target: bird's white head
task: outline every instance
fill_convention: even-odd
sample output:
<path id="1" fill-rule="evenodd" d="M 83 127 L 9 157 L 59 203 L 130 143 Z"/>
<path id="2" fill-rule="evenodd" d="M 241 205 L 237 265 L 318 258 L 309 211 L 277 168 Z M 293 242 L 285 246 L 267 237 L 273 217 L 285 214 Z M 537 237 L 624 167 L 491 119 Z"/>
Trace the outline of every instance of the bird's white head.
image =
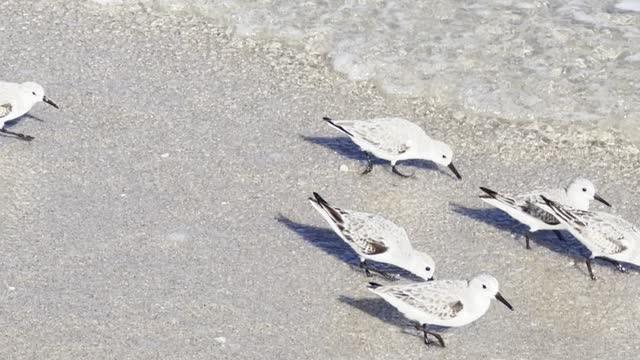
<path id="1" fill-rule="evenodd" d="M 439 141 L 434 140 L 430 145 L 430 147 L 428 150 L 430 155 L 428 159 L 440 165 L 448 166 L 458 179 L 462 178 L 461 176 L 453 164 L 453 153 L 450 147 L 446 143 Z"/>
<path id="2" fill-rule="evenodd" d="M 581 210 L 588 210 L 590 201 L 597 200 L 610 207 L 611 205 L 605 200 L 597 194 L 594 184 L 590 180 L 583 178 L 578 178 L 573 180 L 566 189 L 567 195 L 571 204 L 566 204 Z"/>
<path id="3" fill-rule="evenodd" d="M 406 269 L 410 270 L 414 274 L 426 280 L 433 280 L 433 275 L 435 271 L 435 262 L 432 257 L 425 253 L 418 251 L 414 251 L 411 266 Z"/>
<path id="4" fill-rule="evenodd" d="M 41 101 L 42 101 L 56 108 L 60 108 L 56 104 L 45 96 L 45 92 L 43 87 L 39 84 L 34 82 L 26 82 L 21 84 L 21 87 L 23 91 L 25 101 L 29 102 L 31 106 L 32 106 Z"/>
<path id="5" fill-rule="evenodd" d="M 436 163 L 441 165 L 448 166 L 452 162 L 453 154 L 452 150 L 446 143 L 439 141 L 434 140 L 431 145 L 430 151 L 431 155 L 429 160 L 431 160 Z"/>
<path id="6" fill-rule="evenodd" d="M 499 292 L 499 284 L 497 280 L 493 276 L 486 274 L 480 274 L 472 279 L 469 283 L 469 288 L 473 289 L 475 293 L 480 295 L 489 299 L 494 298 L 501 302 L 511 310 L 513 310 L 513 307 L 502 296 Z"/>

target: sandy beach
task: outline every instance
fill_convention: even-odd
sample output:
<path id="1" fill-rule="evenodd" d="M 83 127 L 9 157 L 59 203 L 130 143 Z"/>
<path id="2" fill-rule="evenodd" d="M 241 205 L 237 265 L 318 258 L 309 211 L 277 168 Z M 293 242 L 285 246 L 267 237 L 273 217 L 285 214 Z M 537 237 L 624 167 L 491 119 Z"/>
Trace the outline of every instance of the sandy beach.
<path id="1" fill-rule="evenodd" d="M 597 260 L 594 269 L 600 280 L 590 281 L 583 261 L 589 252 L 568 234 L 565 244 L 546 231 L 534 235 L 531 250 L 524 250 L 524 227 L 479 200 L 479 186 L 510 192 L 565 185 L 575 176 L 589 177 L 616 213 L 637 224 L 640 165 L 637 146 L 619 130 L 583 124 L 513 123 L 485 114 L 472 114 L 453 108 L 439 108 L 427 100 L 383 97 L 371 84 L 349 81 L 330 71 L 323 57 L 308 55 L 279 43 L 235 38 L 210 20 L 117 7 L 106 10 L 98 4 L 47 0 L 34 3 L 11 1 L 0 3 L 1 12 L 12 20 L 1 25 L 3 81 L 39 81 L 62 110 L 40 104 L 10 128 L 37 137 L 30 143 L 0 136 L 0 177 L 5 191 L 0 192 L 3 259 L 0 274 L 0 359 L 560 359 L 633 358 L 640 350 L 636 335 L 640 329 L 640 268 L 630 266 L 630 274 L 618 273 L 613 265 Z M 357 268 L 357 259 L 306 201 L 315 190 L 336 206 L 383 214 L 406 229 L 416 248 L 430 253 L 437 262 L 437 279 L 468 279 L 481 272 L 495 275 L 514 312 L 495 302 L 485 316 L 469 326 L 441 331 L 448 348 L 425 348 L 419 335 L 395 309 L 365 289 L 369 279 Z M 462 182 L 445 169 L 420 160 L 404 163 L 400 169 L 417 172 L 415 178 L 403 179 L 392 174 L 388 165 L 380 160 L 370 175 L 360 176 L 365 164 L 357 147 L 322 121 L 323 115 L 336 118 L 405 117 L 424 127 L 433 137 L 451 143 Z"/>

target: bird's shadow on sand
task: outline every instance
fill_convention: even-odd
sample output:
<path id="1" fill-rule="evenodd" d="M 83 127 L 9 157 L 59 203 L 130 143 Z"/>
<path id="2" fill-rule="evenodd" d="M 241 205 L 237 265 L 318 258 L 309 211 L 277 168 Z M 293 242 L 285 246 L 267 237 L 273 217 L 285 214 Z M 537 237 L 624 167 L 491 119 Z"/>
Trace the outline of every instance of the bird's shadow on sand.
<path id="1" fill-rule="evenodd" d="M 524 249 L 524 240 L 528 230 L 526 225 L 521 224 L 502 211 L 496 208 L 471 208 L 455 203 L 450 203 L 453 211 L 464 216 L 484 223 L 506 232 L 518 234 Z M 565 231 L 562 234 L 566 241 L 562 242 L 550 231 L 540 231 L 535 233 L 530 233 L 529 236 L 532 248 L 537 245 L 543 246 L 555 252 L 565 254 L 577 259 L 584 259 L 589 256 L 588 250 L 581 245 L 575 238 Z"/>
<path id="2" fill-rule="evenodd" d="M 366 157 L 361 149 L 347 137 L 316 137 L 300 135 L 301 139 L 316 145 L 319 145 L 328 149 L 332 150 L 341 155 L 352 160 L 356 160 L 361 162 L 364 170 L 366 163 Z M 398 169 L 400 170 L 406 167 L 410 167 L 435 171 L 440 172 L 451 177 L 455 177 L 451 174 L 441 169 L 437 165 L 430 161 L 415 159 L 410 160 L 406 160 L 398 163 Z M 381 165 L 390 168 L 389 162 L 372 156 L 371 158 L 374 166 Z"/>
<path id="3" fill-rule="evenodd" d="M 350 265 L 353 267 L 359 267 L 359 258 L 356 253 L 329 228 L 318 227 L 295 222 L 279 213 L 275 220 L 282 224 L 316 247 Z"/>
<path id="4" fill-rule="evenodd" d="M 13 127 L 14 126 L 25 120 L 32 119 L 36 121 L 42 122 L 46 122 L 42 119 L 34 115 L 27 113 L 15 119 L 8 121 L 4 123 L 4 127 L 9 128 Z"/>
<path id="5" fill-rule="evenodd" d="M 369 298 L 357 299 L 342 295 L 338 299 L 338 300 L 368 315 L 379 319 L 388 324 L 398 327 L 402 332 L 421 337 L 423 333 L 415 329 L 414 324 L 412 321 L 404 317 L 398 310 L 381 298 Z M 429 325 L 429 329 L 436 332 L 440 333 L 447 330 L 449 328 L 438 326 Z"/>
<path id="6" fill-rule="evenodd" d="M 502 211 L 496 208 L 471 208 L 455 203 L 449 203 L 453 211 L 464 216 L 484 223 L 509 233 L 515 233 L 521 235 L 519 238 L 524 250 L 525 236 L 528 231 L 528 227 L 518 222 Z M 564 241 L 557 238 L 553 232 L 541 230 L 537 232 L 529 234 L 530 243 L 533 250 L 538 245 L 560 254 L 571 257 L 578 264 L 584 264 L 585 260 L 590 256 L 589 250 L 567 231 L 561 231 Z M 611 263 L 601 259 L 595 259 L 600 265 L 614 267 Z M 633 268 L 637 271 L 640 267 L 629 264 L 624 264 L 627 269 Z M 583 265 L 579 268 L 587 274 L 587 269 Z"/>
<path id="7" fill-rule="evenodd" d="M 4 123 L 3 128 L 7 129 L 8 130 L 15 126 L 21 122 L 28 119 L 32 119 L 40 122 L 44 122 L 44 120 L 36 116 L 28 114 L 24 115 L 15 119 L 8 121 Z M 9 138 L 16 139 L 20 140 L 17 136 L 12 134 L 0 133 L 0 137 L 4 137 Z M 25 134 L 28 135 L 30 134 Z"/>
<path id="8" fill-rule="evenodd" d="M 366 277 L 363 270 L 359 267 L 360 259 L 356 252 L 347 245 L 332 229 L 319 227 L 295 222 L 281 214 L 277 214 L 275 220 L 297 234 L 305 240 L 326 253 L 337 258 L 350 266 L 352 270 L 357 272 L 362 273 L 363 279 L 369 279 L 372 281 L 379 281 L 381 277 L 376 274 L 371 277 Z M 416 281 L 423 281 L 420 278 L 404 270 L 391 265 L 371 261 L 367 261 L 368 266 L 375 268 L 393 275 L 398 274 L 404 279 Z"/>

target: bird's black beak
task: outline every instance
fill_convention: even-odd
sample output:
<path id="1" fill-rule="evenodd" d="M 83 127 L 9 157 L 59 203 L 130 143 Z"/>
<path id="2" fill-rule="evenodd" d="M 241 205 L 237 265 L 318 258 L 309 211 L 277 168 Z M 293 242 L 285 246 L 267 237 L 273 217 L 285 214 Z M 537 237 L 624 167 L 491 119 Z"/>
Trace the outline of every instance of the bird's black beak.
<path id="1" fill-rule="evenodd" d="M 595 194 L 594 197 L 595 200 L 597 200 L 605 205 L 609 207 L 611 207 L 611 205 L 605 200 L 597 194 Z"/>
<path id="2" fill-rule="evenodd" d="M 448 167 L 456 176 L 460 181 L 462 178 L 461 176 L 453 164 L 454 163 L 450 163 L 448 166 Z"/>
<path id="3" fill-rule="evenodd" d="M 501 302 L 511 310 L 513 311 L 513 308 L 504 297 L 503 298 L 499 292 L 495 294 L 495 298 Z"/>
<path id="4" fill-rule="evenodd" d="M 43 102 L 44 102 L 52 106 L 57 109 L 59 109 L 59 106 L 45 96 L 43 98 Z"/>

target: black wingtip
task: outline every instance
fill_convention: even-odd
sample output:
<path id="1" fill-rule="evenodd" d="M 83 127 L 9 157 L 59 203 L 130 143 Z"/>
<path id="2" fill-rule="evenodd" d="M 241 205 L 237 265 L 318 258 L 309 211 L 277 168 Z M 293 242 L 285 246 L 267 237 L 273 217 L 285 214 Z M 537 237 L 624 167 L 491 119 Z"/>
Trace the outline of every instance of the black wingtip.
<path id="1" fill-rule="evenodd" d="M 558 213 L 563 212 L 564 212 L 558 205 L 558 204 L 544 196 L 545 195 L 539 195 L 546 204 L 548 206 L 558 215 L 561 215 Z"/>
<path id="2" fill-rule="evenodd" d="M 549 199 L 544 196 L 545 195 L 540 195 L 540 196 L 545 202 L 548 206 L 552 206 L 556 204 L 555 203 Z"/>
<path id="3" fill-rule="evenodd" d="M 339 209 L 334 208 L 316 192 L 312 192 L 315 198 L 315 202 L 317 203 L 328 212 L 330 216 L 336 224 L 342 224 L 345 222 L 344 221 L 341 214 Z"/>
<path id="4" fill-rule="evenodd" d="M 369 285 L 367 287 L 370 289 L 375 289 L 380 287 L 383 285 L 373 282 L 369 282 Z"/>
<path id="5" fill-rule="evenodd" d="M 323 117 L 323 120 L 327 122 L 331 126 L 343 132 L 347 135 L 351 137 L 353 137 L 353 134 L 351 133 L 346 129 L 342 126 L 338 125 L 339 124 L 334 123 L 332 119 L 328 117 Z"/>
<path id="6" fill-rule="evenodd" d="M 494 198 L 499 194 L 497 192 L 487 188 L 483 187 L 479 187 L 480 189 L 481 190 L 491 197 Z"/>
<path id="7" fill-rule="evenodd" d="M 328 202 L 321 197 L 317 192 L 313 192 L 314 198 L 315 196 L 315 201 L 316 201 L 321 204 L 328 205 Z"/>
<path id="8" fill-rule="evenodd" d="M 558 204 L 544 196 L 545 195 L 540 195 L 540 196 L 545 203 L 552 211 L 557 217 L 559 219 L 564 221 L 568 221 L 569 217 L 567 211 L 560 206 Z"/>

